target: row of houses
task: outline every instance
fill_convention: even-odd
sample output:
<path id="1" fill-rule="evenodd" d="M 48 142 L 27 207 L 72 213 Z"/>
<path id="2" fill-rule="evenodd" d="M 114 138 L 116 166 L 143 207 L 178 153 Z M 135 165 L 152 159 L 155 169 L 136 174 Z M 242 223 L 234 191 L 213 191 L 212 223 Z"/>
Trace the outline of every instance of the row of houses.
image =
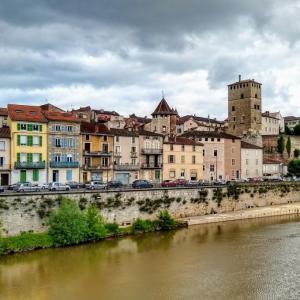
<path id="1" fill-rule="evenodd" d="M 94 116 L 77 111 L 66 112 L 52 105 L 33 106 L 8 104 L 6 114 L 3 111 L 3 124 L 0 130 L 0 184 L 5 185 L 27 181 L 40 184 L 52 182 L 67 182 L 71 181 L 84 182 L 92 180 L 99 180 L 104 182 L 112 180 L 119 180 L 126 184 L 130 183 L 137 179 L 144 179 L 154 182 L 184 178 L 188 180 L 206 180 L 211 181 L 219 179 L 228 180 L 263 176 L 263 153 L 262 148 L 244 142 L 238 137 L 226 133 L 217 129 L 211 130 L 184 130 L 182 134 L 175 129 L 178 122 L 173 123 L 172 117 L 177 114 L 172 110 L 163 98 L 153 114 L 153 120 L 139 118 L 133 115 L 127 119 L 123 119 L 115 112 L 97 111 Z M 205 122 L 212 122 L 208 119 L 202 121 L 201 126 L 206 127 Z M 220 127 L 219 123 L 212 126 Z M 115 117 L 105 117 L 111 114 Z"/>

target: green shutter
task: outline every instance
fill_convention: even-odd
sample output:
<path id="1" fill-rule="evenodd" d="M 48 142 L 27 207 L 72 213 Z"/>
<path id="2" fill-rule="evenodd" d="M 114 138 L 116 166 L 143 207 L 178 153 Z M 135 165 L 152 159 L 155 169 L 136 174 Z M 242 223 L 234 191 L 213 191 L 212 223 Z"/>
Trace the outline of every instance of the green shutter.
<path id="1" fill-rule="evenodd" d="M 26 182 L 26 170 L 21 170 L 20 173 L 20 182 L 23 182 L 21 183 Z"/>
<path id="2" fill-rule="evenodd" d="M 42 126 L 44 125 L 39 125 L 39 131 L 42 132 Z"/>
<path id="3" fill-rule="evenodd" d="M 20 146 L 20 135 L 17 135 L 17 145 Z"/>
<path id="4" fill-rule="evenodd" d="M 17 153 L 17 162 L 20 162 L 20 153 Z"/>
<path id="5" fill-rule="evenodd" d="M 32 180 L 36 182 L 37 181 L 39 181 L 39 170 L 38 169 L 34 169 L 33 171 Z"/>
<path id="6" fill-rule="evenodd" d="M 42 159 L 42 153 L 39 153 L 39 160 L 41 163 Z"/>
<path id="7" fill-rule="evenodd" d="M 30 131 L 34 130 L 33 129 L 33 124 L 28 124 L 27 126 L 27 130 Z"/>
<path id="8" fill-rule="evenodd" d="M 33 144 L 33 136 L 27 136 L 27 146 L 32 146 Z"/>
<path id="9" fill-rule="evenodd" d="M 32 162 L 33 158 L 33 154 L 31 153 L 27 153 L 27 162 Z"/>
<path id="10" fill-rule="evenodd" d="M 19 123 L 17 123 L 17 130 L 19 131 L 21 128 L 21 124 Z"/>
<path id="11" fill-rule="evenodd" d="M 42 146 L 42 136 L 39 136 L 39 145 Z"/>

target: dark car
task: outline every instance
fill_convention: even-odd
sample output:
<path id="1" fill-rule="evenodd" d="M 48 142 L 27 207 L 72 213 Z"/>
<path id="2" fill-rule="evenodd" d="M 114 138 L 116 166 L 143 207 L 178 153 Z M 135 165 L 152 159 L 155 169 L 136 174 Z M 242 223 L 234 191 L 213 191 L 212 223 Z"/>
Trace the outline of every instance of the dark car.
<path id="1" fill-rule="evenodd" d="M 153 188 L 153 184 L 146 180 L 136 180 L 132 183 L 132 187 L 135 188 Z"/>
<path id="2" fill-rule="evenodd" d="M 161 187 L 176 187 L 176 182 L 169 180 L 165 180 L 161 182 Z"/>
<path id="3" fill-rule="evenodd" d="M 122 182 L 121 181 L 113 180 L 111 182 L 110 180 L 107 184 L 107 188 L 109 189 L 110 188 L 122 188 L 124 186 Z"/>
<path id="4" fill-rule="evenodd" d="M 19 187 L 22 183 L 21 182 L 17 182 L 17 183 L 12 184 L 8 186 L 8 190 L 15 190 L 19 188 Z M 28 182 L 22 182 L 25 183 L 30 183 Z"/>
<path id="5" fill-rule="evenodd" d="M 85 184 L 76 182 L 74 181 L 70 181 L 66 183 L 69 187 L 70 186 L 71 189 L 77 189 L 84 188 L 85 186 Z"/>
<path id="6" fill-rule="evenodd" d="M 0 187 L 0 191 L 1 193 L 4 192 L 4 189 L 1 185 Z"/>

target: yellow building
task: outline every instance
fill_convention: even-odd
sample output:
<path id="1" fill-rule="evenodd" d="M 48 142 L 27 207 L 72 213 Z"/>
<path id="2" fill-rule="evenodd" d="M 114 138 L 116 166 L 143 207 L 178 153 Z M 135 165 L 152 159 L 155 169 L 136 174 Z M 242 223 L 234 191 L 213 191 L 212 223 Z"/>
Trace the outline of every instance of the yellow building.
<path id="1" fill-rule="evenodd" d="M 12 166 L 11 183 L 22 182 L 44 183 L 47 182 L 47 121 L 43 115 L 41 108 L 37 106 L 20 105 L 8 104 L 8 122 L 11 132 L 11 162 Z"/>
<path id="2" fill-rule="evenodd" d="M 164 142 L 163 147 L 163 180 L 173 180 L 178 179 L 195 180 L 199 180 L 203 179 L 203 144 L 194 141 L 186 138 L 178 137 Z"/>
<path id="3" fill-rule="evenodd" d="M 81 181 L 86 182 L 92 180 L 98 180 L 104 182 L 112 180 L 113 176 L 113 135 L 109 131 L 106 126 L 101 124 L 87 123 L 82 123 L 81 127 L 82 149 L 83 154 L 82 159 Z"/>

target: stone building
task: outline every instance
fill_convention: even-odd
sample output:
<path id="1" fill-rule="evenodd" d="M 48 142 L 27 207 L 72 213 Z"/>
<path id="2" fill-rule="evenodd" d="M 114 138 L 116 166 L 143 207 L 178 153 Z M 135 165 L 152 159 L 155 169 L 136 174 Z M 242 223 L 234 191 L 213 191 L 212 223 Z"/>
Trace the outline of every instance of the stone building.
<path id="1" fill-rule="evenodd" d="M 10 129 L 7 127 L 2 127 L 4 128 L 0 128 L 0 185 L 2 186 L 6 186 L 10 184 L 11 161 L 10 156 Z"/>
<path id="2" fill-rule="evenodd" d="M 79 170 L 81 159 L 81 152 L 80 120 L 77 117 L 70 113 L 65 113 L 54 111 L 43 111 L 44 115 L 48 121 L 48 182 L 59 182 L 64 183 L 72 181 L 80 182 Z"/>
<path id="3" fill-rule="evenodd" d="M 209 181 L 220 180 L 229 180 L 236 179 L 240 178 L 241 174 L 241 139 L 235 136 L 221 132 L 211 131 L 212 132 L 206 131 L 189 131 L 180 136 L 189 138 L 204 144 L 203 155 L 203 163 L 204 179 Z"/>
<path id="4" fill-rule="evenodd" d="M 8 121 L 7 123 L 8 117 L 8 112 L 7 108 L 0 108 L 0 128 L 5 127 L 9 126 L 8 125 Z"/>
<path id="5" fill-rule="evenodd" d="M 181 137 L 175 137 L 173 138 L 166 139 L 163 145 L 163 180 L 174 180 L 179 178 L 189 180 L 203 180 L 203 144 L 187 138 Z"/>
<path id="6" fill-rule="evenodd" d="M 157 107 L 152 114 L 152 119 L 150 123 L 144 125 L 145 130 L 149 130 L 149 131 L 165 135 L 173 135 L 173 137 L 176 133 L 176 127 L 177 117 L 178 115 L 176 110 L 170 108 L 170 107 L 165 99 L 163 98 L 160 102 Z"/>
<path id="7" fill-rule="evenodd" d="M 250 178 L 261 178 L 263 175 L 263 149 L 260 147 L 253 144 L 245 143 L 247 142 L 242 141 L 241 144 L 241 178 L 245 179 Z"/>
<path id="8" fill-rule="evenodd" d="M 141 130 L 137 133 L 139 134 L 140 154 L 140 161 L 141 165 L 139 178 L 147 180 L 158 183 L 162 180 L 163 155 L 162 157 L 163 151 L 163 135 L 156 133 L 150 132 L 145 130 Z"/>
<path id="9" fill-rule="evenodd" d="M 280 132 L 280 120 L 271 113 L 269 111 L 265 111 L 267 112 L 262 113 L 262 129 L 261 134 L 264 135 L 273 135 L 278 136 Z"/>
<path id="10" fill-rule="evenodd" d="M 300 124 L 300 117 L 290 116 L 286 116 L 288 117 L 284 117 L 284 122 L 286 127 L 287 127 L 292 131 L 293 131 L 295 126 Z"/>
<path id="11" fill-rule="evenodd" d="M 137 132 L 124 129 L 110 129 L 111 134 L 113 134 L 114 138 L 113 168 L 114 172 L 114 179 L 120 181 L 124 184 L 131 184 L 134 180 L 139 179 L 140 163 L 140 153 L 139 136 Z"/>
<path id="12" fill-rule="evenodd" d="M 113 179 L 113 136 L 106 126 L 102 124 L 90 123 L 86 122 L 82 122 L 81 125 L 82 153 L 83 151 L 82 160 L 81 181 L 86 182 L 92 180 L 97 180 L 105 182 L 109 181 Z"/>
<path id="13" fill-rule="evenodd" d="M 256 82 L 254 79 L 242 80 L 239 75 L 239 81 L 232 84 L 228 85 L 228 133 L 238 136 L 251 135 L 261 135 L 262 123 L 261 108 L 262 104 L 261 95 L 261 83 Z"/>

